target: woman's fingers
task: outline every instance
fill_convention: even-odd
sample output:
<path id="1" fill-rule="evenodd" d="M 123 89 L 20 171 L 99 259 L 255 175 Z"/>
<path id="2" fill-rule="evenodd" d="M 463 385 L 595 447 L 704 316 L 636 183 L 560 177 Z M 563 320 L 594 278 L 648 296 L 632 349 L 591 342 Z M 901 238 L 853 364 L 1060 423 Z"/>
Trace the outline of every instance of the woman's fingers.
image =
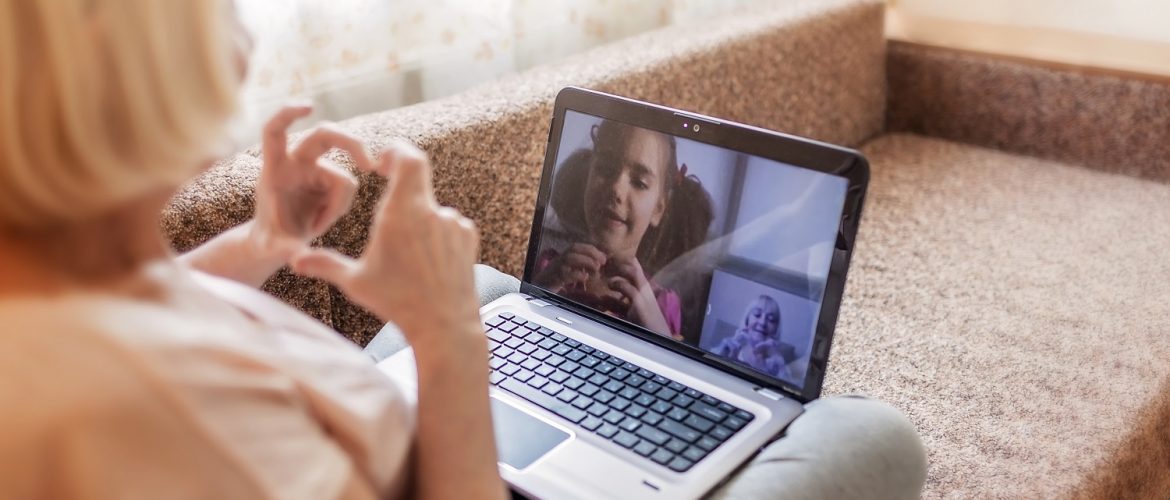
<path id="1" fill-rule="evenodd" d="M 315 165 L 318 159 L 332 149 L 339 149 L 348 153 L 354 161 L 358 168 L 364 171 L 375 171 L 375 164 L 366 151 L 364 146 L 359 139 L 330 125 L 321 125 L 308 134 L 293 150 L 291 154 L 293 159 L 307 165 Z"/>
<path id="2" fill-rule="evenodd" d="M 326 186 L 326 198 L 324 206 L 319 210 L 310 226 L 315 234 L 322 233 L 351 207 L 358 185 L 356 178 L 347 171 L 335 165 L 324 163 L 321 167 L 321 175 Z"/>
<path id="3" fill-rule="evenodd" d="M 290 265 L 293 271 L 298 274 L 321 279 L 339 286 L 344 289 L 346 284 L 358 273 L 358 262 L 332 249 L 315 248 L 304 252 L 296 256 L 291 260 Z"/>
<path id="4" fill-rule="evenodd" d="M 288 129 L 293 122 L 306 116 L 312 112 L 312 107 L 308 105 L 291 105 L 282 108 L 268 120 L 263 129 L 262 148 L 264 158 L 272 162 L 279 162 L 285 160 L 287 153 L 287 139 Z"/>
<path id="5" fill-rule="evenodd" d="M 434 197 L 431 176 L 431 168 L 425 154 L 415 146 L 404 142 L 397 142 L 384 152 L 384 157 L 388 156 L 390 164 L 385 167 L 388 172 L 388 181 L 386 191 L 389 204 L 395 206 L 395 210 L 405 205 L 409 205 L 413 203 L 423 203 L 430 207 L 437 205 Z"/>

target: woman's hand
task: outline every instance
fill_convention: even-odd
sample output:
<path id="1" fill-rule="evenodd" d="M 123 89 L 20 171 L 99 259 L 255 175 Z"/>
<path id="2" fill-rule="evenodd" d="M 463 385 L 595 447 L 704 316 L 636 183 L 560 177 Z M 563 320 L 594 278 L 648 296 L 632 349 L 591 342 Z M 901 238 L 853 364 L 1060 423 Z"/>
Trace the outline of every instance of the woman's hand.
<path id="1" fill-rule="evenodd" d="M 534 284 L 552 292 L 559 292 L 569 284 L 580 283 L 586 283 L 590 277 L 598 274 L 607 261 L 607 256 L 594 246 L 586 243 L 576 243 L 567 248 L 563 253 L 552 260 L 547 267 L 538 273 L 534 278 Z"/>
<path id="2" fill-rule="evenodd" d="M 263 132 L 263 166 L 256 191 L 255 216 L 250 228 L 252 240 L 261 253 L 279 256 L 283 262 L 307 248 L 312 241 L 323 234 L 349 209 L 358 185 L 356 179 L 344 169 L 321 158 L 331 149 L 340 149 L 348 153 L 360 169 L 368 171 L 374 168 L 373 163 L 359 140 L 328 125 L 318 126 L 298 144 L 290 148 L 287 143 L 287 130 L 293 122 L 308 115 L 312 111 L 310 106 L 286 106 L 268 121 Z"/>
<path id="3" fill-rule="evenodd" d="M 607 281 L 610 288 L 623 295 L 630 305 L 627 316 L 630 320 L 664 336 L 675 338 L 675 334 L 671 330 L 660 308 L 652 287 L 645 275 L 643 270 L 636 258 L 615 258 L 606 267 L 613 274 Z"/>
<path id="4" fill-rule="evenodd" d="M 449 337 L 469 333 L 475 334 L 479 342 L 484 342 L 474 282 L 473 266 L 477 258 L 479 237 L 473 223 L 452 208 L 439 206 L 432 193 L 430 163 L 421 151 L 411 145 L 399 144 L 384 152 L 375 170 L 388 178 L 384 196 L 374 214 L 367 245 L 362 255 L 356 260 L 331 250 L 316 249 L 294 257 L 292 265 L 295 272 L 324 279 L 333 283 L 352 300 L 385 320 L 391 320 L 399 326 L 418 354 L 427 354 L 430 346 L 438 346 Z"/>

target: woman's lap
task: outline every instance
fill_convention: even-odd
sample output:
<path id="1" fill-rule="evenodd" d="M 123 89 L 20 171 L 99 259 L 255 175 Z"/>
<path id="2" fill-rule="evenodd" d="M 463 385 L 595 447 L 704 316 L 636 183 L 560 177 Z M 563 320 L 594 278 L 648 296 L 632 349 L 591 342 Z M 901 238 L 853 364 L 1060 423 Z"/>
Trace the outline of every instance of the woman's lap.
<path id="1" fill-rule="evenodd" d="M 923 445 L 910 421 L 897 410 L 882 402 L 859 397 L 843 396 L 821 399 L 808 404 L 804 413 L 789 425 L 784 436 L 772 443 L 713 494 L 713 498 L 774 498 L 797 499 L 831 498 L 840 499 L 894 499 L 919 497 L 925 480 L 926 460 Z M 482 305 L 508 293 L 519 291 L 519 280 L 486 266 L 476 266 L 476 281 Z M 364 350 L 378 362 L 408 345 L 394 326 L 389 323 Z"/>

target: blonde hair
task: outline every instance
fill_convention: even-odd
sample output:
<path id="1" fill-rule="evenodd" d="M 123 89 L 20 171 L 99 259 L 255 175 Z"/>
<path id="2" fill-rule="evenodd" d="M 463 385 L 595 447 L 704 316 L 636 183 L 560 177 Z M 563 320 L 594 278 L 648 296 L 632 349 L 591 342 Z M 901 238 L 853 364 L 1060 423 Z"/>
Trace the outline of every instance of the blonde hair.
<path id="1" fill-rule="evenodd" d="M 228 120 L 234 115 L 241 77 L 230 0 L 1 0 L 0 5 L 0 227 L 41 228 L 84 219 L 162 187 L 177 187 L 197 174 L 200 165 L 225 151 Z"/>

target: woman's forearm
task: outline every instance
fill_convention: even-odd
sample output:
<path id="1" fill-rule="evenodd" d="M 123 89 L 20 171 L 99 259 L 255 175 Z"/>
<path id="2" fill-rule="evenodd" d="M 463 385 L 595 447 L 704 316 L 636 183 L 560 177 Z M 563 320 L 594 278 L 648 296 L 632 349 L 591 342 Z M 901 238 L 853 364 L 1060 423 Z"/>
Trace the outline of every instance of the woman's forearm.
<path id="1" fill-rule="evenodd" d="M 438 348 L 430 346 L 415 346 L 415 355 L 418 374 L 418 421 L 416 450 L 415 497 L 423 499 L 448 499 L 453 498 L 504 499 L 505 490 L 497 468 L 497 456 L 488 395 L 488 354 L 486 340 L 476 324 L 477 330 L 463 340 Z"/>
<path id="2" fill-rule="evenodd" d="M 265 247 L 258 241 L 252 230 L 253 221 L 249 221 L 225 232 L 180 256 L 179 260 L 201 271 L 259 288 L 266 280 L 287 263 L 289 256 L 275 249 Z"/>

